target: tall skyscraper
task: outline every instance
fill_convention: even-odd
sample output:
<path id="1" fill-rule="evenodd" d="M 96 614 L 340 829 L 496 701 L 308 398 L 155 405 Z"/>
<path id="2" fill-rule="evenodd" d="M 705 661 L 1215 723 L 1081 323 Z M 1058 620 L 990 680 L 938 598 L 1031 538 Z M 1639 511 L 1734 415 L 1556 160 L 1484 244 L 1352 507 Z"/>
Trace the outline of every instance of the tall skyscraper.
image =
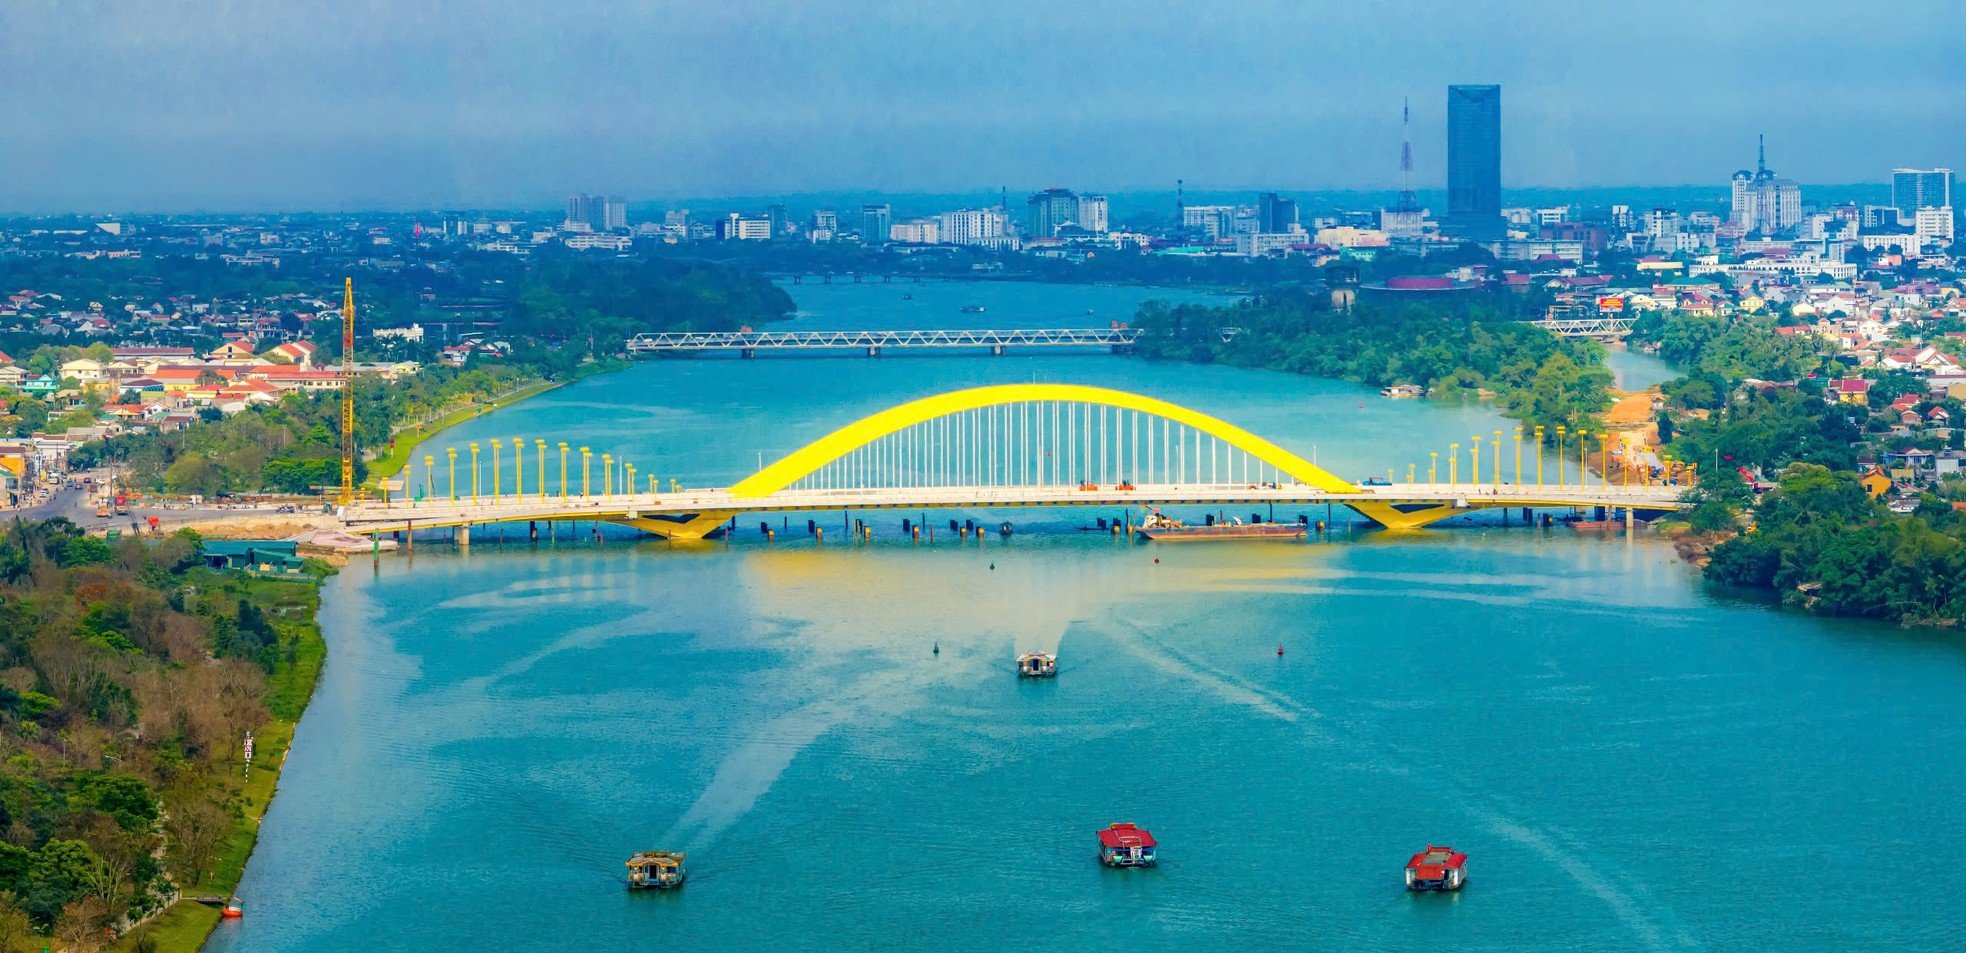
<path id="1" fill-rule="evenodd" d="M 1055 236 L 1063 226 L 1079 224 L 1079 197 L 1069 189 L 1053 187 L 1032 195 L 1027 201 L 1025 235 L 1034 238 L 1049 238 Z"/>
<path id="2" fill-rule="evenodd" d="M 1451 85 L 1448 89 L 1448 218 L 1445 227 L 1456 234 L 1479 240 L 1499 237 L 1503 233 L 1501 183 L 1501 94 L 1499 85 Z"/>
<path id="3" fill-rule="evenodd" d="M 1281 234 L 1291 232 L 1298 224 L 1298 210 L 1295 202 L 1274 192 L 1268 192 L 1261 195 L 1258 202 L 1259 229 L 1262 234 Z"/>
<path id="4" fill-rule="evenodd" d="M 604 231 L 623 230 L 627 229 L 626 204 L 622 197 L 610 195 L 603 198 L 599 197 L 599 215 L 598 222 L 594 225 L 595 229 Z"/>
<path id="5" fill-rule="evenodd" d="M 1899 168 L 1892 172 L 1892 205 L 1898 209 L 1902 221 L 1913 221 L 1919 208 L 1954 207 L 1952 199 L 1953 171 L 1949 168 L 1921 169 Z"/>
<path id="6" fill-rule="evenodd" d="M 1733 174 L 1731 182 L 1731 223 L 1745 234 L 1769 236 L 1794 228 L 1802 222 L 1800 188 L 1793 180 L 1777 176 L 1765 163 L 1765 140 L 1758 136 L 1757 167 L 1752 172 L 1744 169 Z"/>
<path id="7" fill-rule="evenodd" d="M 862 206 L 860 233 L 862 243 L 870 245 L 886 244 L 889 240 L 893 214 L 889 204 L 867 204 Z"/>

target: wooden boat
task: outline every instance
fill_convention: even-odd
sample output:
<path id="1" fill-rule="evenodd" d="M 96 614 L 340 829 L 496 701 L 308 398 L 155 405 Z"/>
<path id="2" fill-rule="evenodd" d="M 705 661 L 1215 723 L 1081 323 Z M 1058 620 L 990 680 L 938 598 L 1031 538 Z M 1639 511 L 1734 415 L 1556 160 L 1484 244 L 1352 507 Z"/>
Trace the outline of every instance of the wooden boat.
<path id="1" fill-rule="evenodd" d="M 680 887 L 686 879 L 686 871 L 684 867 L 685 852 L 649 851 L 635 854 L 626 863 L 628 870 L 627 885 L 629 889 L 669 889 Z"/>
<path id="2" fill-rule="evenodd" d="M 1406 867 L 1405 876 L 1406 888 L 1411 891 L 1448 891 L 1457 890 L 1464 886 L 1467 878 L 1466 855 L 1449 847 L 1429 845 L 1424 851 L 1413 855 Z"/>
<path id="3" fill-rule="evenodd" d="M 1043 678 L 1054 677 L 1057 672 L 1057 658 L 1055 654 L 1033 651 L 1020 654 L 1017 658 L 1018 673 L 1021 678 Z"/>
<path id="4" fill-rule="evenodd" d="M 1107 866 L 1124 868 L 1156 866 L 1157 861 L 1156 854 L 1157 844 L 1151 833 L 1129 822 L 1114 823 L 1096 834 L 1100 845 L 1099 854 L 1101 862 Z"/>

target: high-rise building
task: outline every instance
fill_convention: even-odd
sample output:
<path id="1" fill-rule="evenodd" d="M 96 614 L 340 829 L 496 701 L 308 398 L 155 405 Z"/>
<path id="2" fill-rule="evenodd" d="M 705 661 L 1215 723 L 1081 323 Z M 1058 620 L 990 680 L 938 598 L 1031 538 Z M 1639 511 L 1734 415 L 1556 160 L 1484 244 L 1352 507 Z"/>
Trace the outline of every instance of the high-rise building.
<path id="1" fill-rule="evenodd" d="M 1901 221 L 1914 221 L 1920 208 L 1950 207 L 1954 205 L 1952 199 L 1953 171 L 1949 168 L 1921 169 L 1899 168 L 1892 172 L 1892 205 L 1899 211 Z"/>
<path id="2" fill-rule="evenodd" d="M 811 222 L 811 230 L 820 230 L 828 232 L 836 232 L 838 228 L 838 213 L 831 209 L 820 209 L 813 212 Z"/>
<path id="3" fill-rule="evenodd" d="M 896 222 L 891 226 L 890 239 L 896 243 L 911 244 L 937 244 L 942 241 L 939 220 L 934 217 Z"/>
<path id="4" fill-rule="evenodd" d="M 765 217 L 769 220 L 771 233 L 774 238 L 785 235 L 790 229 L 790 218 L 786 205 L 773 203 L 766 210 Z"/>
<path id="5" fill-rule="evenodd" d="M 1077 219 L 1078 226 L 1088 232 L 1102 235 L 1108 231 L 1108 201 L 1105 195 L 1086 195 L 1080 197 L 1078 202 Z"/>
<path id="6" fill-rule="evenodd" d="M 1005 247 L 1009 242 L 1007 217 L 1000 208 L 988 208 L 953 211 L 941 214 L 939 221 L 941 241 L 949 244 L 994 247 Z"/>
<path id="7" fill-rule="evenodd" d="M 1079 197 L 1069 189 L 1053 187 L 1032 195 L 1027 201 L 1025 229 L 1027 236 L 1035 238 L 1047 238 L 1055 236 L 1062 227 L 1079 224 Z"/>
<path id="8" fill-rule="evenodd" d="M 1297 206 L 1295 202 L 1274 192 L 1267 192 L 1260 196 L 1258 205 L 1259 231 L 1265 234 L 1283 234 L 1295 230 L 1299 223 Z"/>
<path id="9" fill-rule="evenodd" d="M 621 197 L 610 195 L 599 199 L 599 214 L 598 223 L 594 227 L 598 230 L 625 230 L 627 226 L 626 203 Z"/>
<path id="10" fill-rule="evenodd" d="M 1182 217 L 1182 228 L 1186 231 L 1200 234 L 1213 241 L 1231 233 L 1236 211 L 1235 206 L 1223 205 L 1185 205 L 1181 207 Z"/>
<path id="11" fill-rule="evenodd" d="M 888 241 L 892 222 L 892 210 L 889 204 L 867 204 L 862 207 L 861 214 L 860 239 L 863 244 L 884 244 Z"/>
<path id="12" fill-rule="evenodd" d="M 1913 219 L 1913 231 L 1920 248 L 1935 244 L 1951 246 L 1955 236 L 1953 208 L 1949 206 L 1929 207 L 1919 207 Z"/>
<path id="13" fill-rule="evenodd" d="M 1733 174 L 1731 182 L 1731 223 L 1745 235 L 1772 236 L 1798 226 L 1802 223 L 1800 188 L 1793 180 L 1777 176 L 1765 163 L 1765 142 L 1758 137 L 1757 168 L 1752 171 L 1743 169 Z"/>
<path id="14" fill-rule="evenodd" d="M 1503 234 L 1501 182 L 1501 94 L 1499 85 L 1450 85 L 1448 91 L 1448 216 L 1445 226 L 1450 232 L 1482 241 Z"/>

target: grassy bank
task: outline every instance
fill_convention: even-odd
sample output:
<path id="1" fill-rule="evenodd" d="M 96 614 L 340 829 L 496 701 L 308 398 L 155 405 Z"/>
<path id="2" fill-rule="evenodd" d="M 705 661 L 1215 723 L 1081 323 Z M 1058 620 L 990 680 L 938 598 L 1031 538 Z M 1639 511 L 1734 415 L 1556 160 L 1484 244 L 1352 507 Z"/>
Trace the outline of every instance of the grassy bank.
<path id="1" fill-rule="evenodd" d="M 373 487 L 382 480 L 400 473 L 420 446 L 445 430 L 491 411 L 508 407 L 548 391 L 594 376 L 626 368 L 628 364 L 617 359 L 584 364 L 564 381 L 541 381 L 498 396 L 487 401 L 457 408 L 430 421 L 404 428 L 393 435 L 393 445 L 369 464 L 367 485 Z"/>
<path id="2" fill-rule="evenodd" d="M 181 884 L 183 898 L 149 923 L 121 938 L 114 948 L 119 951 L 149 950 L 155 953 L 195 953 L 221 918 L 217 910 L 189 899 L 200 895 L 232 896 L 257 841 L 260 824 L 277 790 L 278 775 L 290 748 L 296 726 L 317 683 L 326 657 L 326 646 L 317 620 L 320 603 L 319 582 L 335 570 L 325 564 L 310 561 L 306 581 L 212 575 L 210 587 L 199 587 L 209 598 L 248 599 L 262 611 L 291 653 L 281 657 L 268 681 L 266 704 L 271 720 L 255 733 L 255 764 L 233 802 L 235 823 L 210 874 L 197 883 Z"/>
<path id="3" fill-rule="evenodd" d="M 565 382 L 547 382 L 543 381 L 496 397 L 484 402 L 465 405 L 429 421 L 407 427 L 392 436 L 393 445 L 368 465 L 368 484 L 373 487 L 382 480 L 400 473 L 419 446 L 446 429 L 491 411 L 512 405 L 560 386 Z"/>

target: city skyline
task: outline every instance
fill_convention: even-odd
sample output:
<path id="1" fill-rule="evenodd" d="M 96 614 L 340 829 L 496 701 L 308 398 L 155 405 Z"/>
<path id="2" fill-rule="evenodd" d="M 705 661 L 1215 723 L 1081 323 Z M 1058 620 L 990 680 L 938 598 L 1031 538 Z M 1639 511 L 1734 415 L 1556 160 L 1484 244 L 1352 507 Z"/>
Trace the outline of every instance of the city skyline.
<path id="1" fill-rule="evenodd" d="M 642 13 L 366 7 L 330 19 L 302 10 L 213 5 L 148 8 L 114 17 L 65 18 L 56 4 L 23 10 L 0 45 L 14 94 L 0 108 L 12 141 L 0 165 L 0 211 L 317 209 L 537 205 L 559 201 L 571 182 L 645 199 L 860 189 L 901 194 L 1073 181 L 1107 193 L 1162 187 L 1176 178 L 1253 190 L 1374 190 L 1398 187 L 1402 100 L 1411 98 L 1414 184 L 1426 191 L 1446 181 L 1446 119 L 1439 90 L 1454 83 L 1505 86 L 1503 188 L 1696 184 L 1725 177 L 1760 132 L 1782 148 L 1784 173 L 1804 183 L 1877 182 L 1895 167 L 1959 166 L 1966 149 L 1966 73 L 1942 38 L 1966 28 L 1966 10 L 1926 4 L 1920 31 L 1851 31 L 1843 6 L 1784 3 L 1782 41 L 1767 42 L 1761 17 L 1739 6 L 1560 14 L 1490 6 L 1358 8 L 1255 6 L 1197 16 L 1094 6 L 991 20 L 933 8 L 674 6 Z M 1593 77 L 1583 66 L 1662 51 L 1689 68 Z M 1059 62 L 1031 40 L 1043 32 L 1101 38 Z M 1877 62 L 1898 63 L 1923 78 L 1915 87 L 1896 82 Z M 750 64 L 743 70 L 708 69 L 704 59 Z M 87 70 L 69 58 L 76 48 L 92 51 Z"/>

